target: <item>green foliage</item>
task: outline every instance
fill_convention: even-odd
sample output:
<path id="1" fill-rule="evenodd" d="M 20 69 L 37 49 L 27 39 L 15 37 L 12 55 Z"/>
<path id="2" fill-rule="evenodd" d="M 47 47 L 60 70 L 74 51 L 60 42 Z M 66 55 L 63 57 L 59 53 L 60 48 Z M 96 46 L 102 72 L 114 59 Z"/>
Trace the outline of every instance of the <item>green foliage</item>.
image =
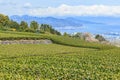
<path id="1" fill-rule="evenodd" d="M 99 51 L 95 49 L 82 48 L 76 47 L 65 46 L 61 45 L 51 44 L 49 45 L 0 45 L 0 80 L 58 80 L 56 79 L 65 80 L 119 80 L 120 78 L 120 64 L 119 66 L 120 61 L 120 57 L 119 52 L 120 54 L 120 49 L 118 49 L 104 50 Z"/>
<path id="2" fill-rule="evenodd" d="M 114 46 L 101 44 L 98 43 L 86 42 L 83 40 L 78 39 L 64 36 L 60 36 L 48 34 L 39 34 L 24 32 L 9 32 L 7 31 L 5 32 L 6 31 L 0 33 L 0 39 L 5 40 L 13 40 L 18 39 L 16 40 L 21 39 L 27 39 L 25 38 L 30 39 L 49 39 L 53 41 L 54 43 L 59 44 L 65 45 L 78 47 L 87 48 L 102 49 L 103 50 L 107 49 L 116 48 Z"/>
<path id="3" fill-rule="evenodd" d="M 72 36 L 72 37 L 76 38 L 80 38 L 81 40 L 82 36 L 82 33 L 77 33 Z"/>
<path id="4" fill-rule="evenodd" d="M 70 37 L 71 35 L 65 32 L 64 32 L 63 36 Z"/>
<path id="5" fill-rule="evenodd" d="M 47 33 L 45 32 L 58 35 L 61 35 L 61 33 L 56 30 L 52 28 L 53 27 L 47 24 L 41 24 L 40 28 L 40 32 Z"/>
<path id="6" fill-rule="evenodd" d="M 26 31 L 27 28 L 28 30 L 28 26 L 27 22 L 23 21 L 22 20 L 20 24 L 20 28 L 22 31 Z"/>
<path id="7" fill-rule="evenodd" d="M 22 22 L 20 24 L 15 21 L 9 19 L 9 17 L 2 14 L 0 14 L 0 30 L 5 31 L 15 31 L 16 30 L 22 32 L 26 32 L 41 33 L 46 33 L 60 35 L 62 34 L 56 30 L 52 28 L 53 27 L 47 24 L 41 24 L 41 27 L 39 26 L 40 24 L 39 24 L 35 21 L 31 21 L 30 26 L 31 27 L 28 27 L 28 23 L 24 21 L 20 21 Z"/>
<path id="8" fill-rule="evenodd" d="M 104 37 L 98 34 L 99 35 L 97 35 L 94 37 L 100 41 L 106 41 Z"/>
<path id="9" fill-rule="evenodd" d="M 0 14 L 0 25 L 5 26 L 7 26 L 9 24 L 9 20 L 8 16 L 6 16 L 2 14 Z"/>
<path id="10" fill-rule="evenodd" d="M 17 30 L 19 29 L 19 24 L 15 21 L 11 20 L 9 24 L 9 27 L 12 28 L 13 28 Z"/>
<path id="11" fill-rule="evenodd" d="M 112 80 L 119 80 L 120 78 L 120 64 L 119 66 L 120 61 L 120 57 L 119 52 L 120 54 L 120 49 L 109 45 L 105 45 L 96 43 L 89 43 L 79 39 L 64 36 L 60 36 L 48 34 L 40 34 L 24 32 L 1 31 L 0 34 L 0 39 L 8 40 L 35 39 L 48 39 L 52 40 L 52 41 L 57 44 L 51 44 L 47 45 L 43 44 L 39 45 L 30 44 L 24 45 L 17 44 L 11 45 L 0 45 L 0 79 L 3 80 L 38 80 L 42 80 L 50 79 L 54 80 L 59 79 L 64 80 L 71 80 L 69 79 L 76 80 L 74 79 L 81 80 L 101 80 L 99 79 L 107 80 L 111 79 Z"/>
<path id="12" fill-rule="evenodd" d="M 37 30 L 39 26 L 39 25 L 36 21 L 32 21 L 30 24 L 30 28 L 34 30 Z"/>
<path id="13" fill-rule="evenodd" d="M 71 46 L 77 47 L 88 48 L 92 48 L 101 50 L 105 50 L 115 48 L 114 46 L 110 45 L 103 44 L 92 42 L 87 42 L 83 40 L 69 37 L 64 36 L 66 37 L 60 36 L 50 35 L 52 36 L 48 36 L 54 43 L 59 44 Z"/>

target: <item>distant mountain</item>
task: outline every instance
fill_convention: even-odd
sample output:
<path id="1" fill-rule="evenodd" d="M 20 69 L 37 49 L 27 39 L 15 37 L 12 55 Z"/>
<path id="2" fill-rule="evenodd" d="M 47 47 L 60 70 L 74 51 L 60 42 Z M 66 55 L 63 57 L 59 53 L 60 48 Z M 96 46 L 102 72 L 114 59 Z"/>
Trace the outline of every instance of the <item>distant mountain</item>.
<path id="1" fill-rule="evenodd" d="M 72 20 L 60 19 L 52 17 L 37 17 L 25 15 L 21 16 L 13 15 L 15 16 L 12 16 L 9 18 L 18 22 L 21 22 L 23 20 L 29 23 L 34 20 L 38 22 L 40 24 L 44 23 L 45 24 L 49 24 L 53 26 L 54 27 L 58 27 L 71 26 L 81 26 L 83 25 L 79 22 L 73 21 Z"/>
<path id="2" fill-rule="evenodd" d="M 77 16 L 71 17 L 56 17 L 58 18 L 54 17 L 38 17 L 34 16 L 22 15 L 24 16 L 12 15 L 14 16 L 10 16 L 10 19 L 14 20 L 20 23 L 21 21 L 25 21 L 29 23 L 30 25 L 30 22 L 34 20 L 38 22 L 40 24 L 47 24 L 51 25 L 56 29 L 62 32 L 74 33 L 75 32 L 87 32 L 101 34 L 112 32 L 113 32 L 115 33 L 120 32 L 120 17 L 113 17 L 105 16 L 107 17 L 101 16 L 79 16 L 75 17 Z"/>
<path id="3" fill-rule="evenodd" d="M 24 15 L 22 16 L 14 15 L 9 17 L 11 18 L 10 19 L 14 20 L 20 23 L 21 21 L 25 21 L 30 24 L 30 22 L 34 20 L 35 21 L 36 21 L 40 24 L 48 24 L 53 26 L 53 27 L 61 32 L 66 32 L 70 33 L 79 32 L 89 32 L 95 34 L 100 34 L 104 36 L 109 40 L 118 39 L 120 39 L 120 17 L 113 17 L 105 16 L 107 17 L 103 16 L 79 16 L 75 17 L 77 16 L 71 17 L 56 17 L 58 18 L 52 17 L 39 17 Z"/>
<path id="4" fill-rule="evenodd" d="M 36 21 L 40 24 L 49 24 L 53 26 L 55 28 L 59 30 L 71 30 L 80 29 L 84 28 L 84 24 L 100 24 L 102 23 L 91 22 L 93 21 L 82 20 L 78 18 L 70 17 L 65 18 L 61 18 L 47 17 L 38 17 L 25 15 L 21 16 L 15 15 L 11 16 L 10 15 L 10 19 L 14 20 L 20 23 L 21 21 L 25 21 L 30 24 L 30 22 L 34 20 L 35 21 Z"/>

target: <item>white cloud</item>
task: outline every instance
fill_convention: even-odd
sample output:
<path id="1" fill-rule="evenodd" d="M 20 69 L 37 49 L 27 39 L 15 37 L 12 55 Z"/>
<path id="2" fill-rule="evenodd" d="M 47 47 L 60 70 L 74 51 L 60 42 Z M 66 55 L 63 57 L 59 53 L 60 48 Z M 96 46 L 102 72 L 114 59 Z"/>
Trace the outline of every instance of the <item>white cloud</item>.
<path id="1" fill-rule="evenodd" d="M 30 8 L 32 6 L 31 3 L 25 3 L 23 7 L 26 8 Z"/>
<path id="2" fill-rule="evenodd" d="M 83 5 L 77 6 L 71 6 L 63 4 L 63 5 L 58 6 L 60 7 L 55 7 L 41 8 L 31 9 L 29 13 L 31 14 L 29 15 L 42 16 L 54 16 L 52 15 L 61 16 L 71 15 L 82 16 L 80 15 L 87 16 L 94 16 L 92 15 L 97 16 L 120 16 L 120 6 L 113 6 L 99 5 L 95 5 L 87 6 Z M 27 5 L 29 5 L 28 3 Z"/>

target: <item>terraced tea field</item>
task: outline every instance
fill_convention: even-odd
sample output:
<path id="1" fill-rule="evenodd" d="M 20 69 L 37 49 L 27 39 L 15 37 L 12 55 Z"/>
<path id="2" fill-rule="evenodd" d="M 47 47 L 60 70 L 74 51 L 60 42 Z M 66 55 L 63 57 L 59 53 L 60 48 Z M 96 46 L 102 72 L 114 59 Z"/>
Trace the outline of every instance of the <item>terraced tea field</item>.
<path id="1" fill-rule="evenodd" d="M 0 80 L 120 80 L 120 49 L 112 46 L 107 45 L 103 45 L 94 43 L 89 43 L 75 39 L 58 37 L 56 36 L 47 36 L 47 38 L 49 38 L 56 42 L 56 44 L 24 44 L 4 45 L 0 45 Z M 6 35 L 6 38 L 10 37 L 9 36 L 13 37 L 15 36 L 10 36 L 14 33 L 8 35 L 5 33 L 0 33 Z M 41 35 L 36 35 L 34 36 L 37 37 Z M 1 36 L 2 39 L 5 36 Z M 21 35 L 23 33 L 20 33 L 19 36 Z M 18 34 L 15 35 L 18 37 Z"/>

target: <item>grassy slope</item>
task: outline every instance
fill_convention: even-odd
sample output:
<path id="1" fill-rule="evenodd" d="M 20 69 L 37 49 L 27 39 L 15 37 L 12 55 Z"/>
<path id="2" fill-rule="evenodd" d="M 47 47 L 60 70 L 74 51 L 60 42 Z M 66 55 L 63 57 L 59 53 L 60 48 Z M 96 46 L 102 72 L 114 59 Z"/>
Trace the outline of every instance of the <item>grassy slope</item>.
<path id="1" fill-rule="evenodd" d="M 1 31 L 0 36 L 1 39 L 7 37 L 5 38 L 11 37 L 17 38 L 15 37 L 23 38 L 29 37 L 28 40 L 31 37 L 35 39 L 42 38 L 47 38 L 53 40 L 53 41 L 58 44 L 44 45 L 0 45 L 0 80 L 16 80 L 14 79 L 21 80 L 25 80 L 50 79 L 54 80 L 59 79 L 64 79 L 68 80 L 70 79 L 74 80 L 76 79 L 81 80 L 85 79 L 86 80 L 98 80 L 102 79 L 107 80 L 111 79 L 112 80 L 119 80 L 120 78 L 120 57 L 119 52 L 120 54 L 120 49 L 118 48 L 112 47 L 107 45 L 103 45 L 94 43 L 87 43 L 83 41 L 66 37 L 57 36 L 49 35 L 43 35 L 30 33 L 6 32 L 2 32 Z M 57 45 L 59 44 L 65 44 L 63 45 Z M 64 46 L 66 45 L 71 45 L 69 46 Z M 76 47 L 71 47 L 73 46 L 78 46 Z M 96 50 L 99 49 L 101 50 Z"/>
<path id="2" fill-rule="evenodd" d="M 54 43 L 59 44 L 71 46 L 77 47 L 88 48 L 100 49 L 104 50 L 102 49 L 106 49 L 115 48 L 113 46 L 101 44 L 95 43 L 86 42 L 82 40 L 78 39 L 76 39 L 68 37 L 58 36 L 52 35 L 48 34 L 50 35 L 46 34 L 41 34 L 29 33 L 23 32 L 25 33 L 21 32 L 0 32 L 0 38 L 1 40 L 8 39 L 6 40 L 11 39 L 11 40 L 16 39 L 49 39 L 53 41 Z"/>

